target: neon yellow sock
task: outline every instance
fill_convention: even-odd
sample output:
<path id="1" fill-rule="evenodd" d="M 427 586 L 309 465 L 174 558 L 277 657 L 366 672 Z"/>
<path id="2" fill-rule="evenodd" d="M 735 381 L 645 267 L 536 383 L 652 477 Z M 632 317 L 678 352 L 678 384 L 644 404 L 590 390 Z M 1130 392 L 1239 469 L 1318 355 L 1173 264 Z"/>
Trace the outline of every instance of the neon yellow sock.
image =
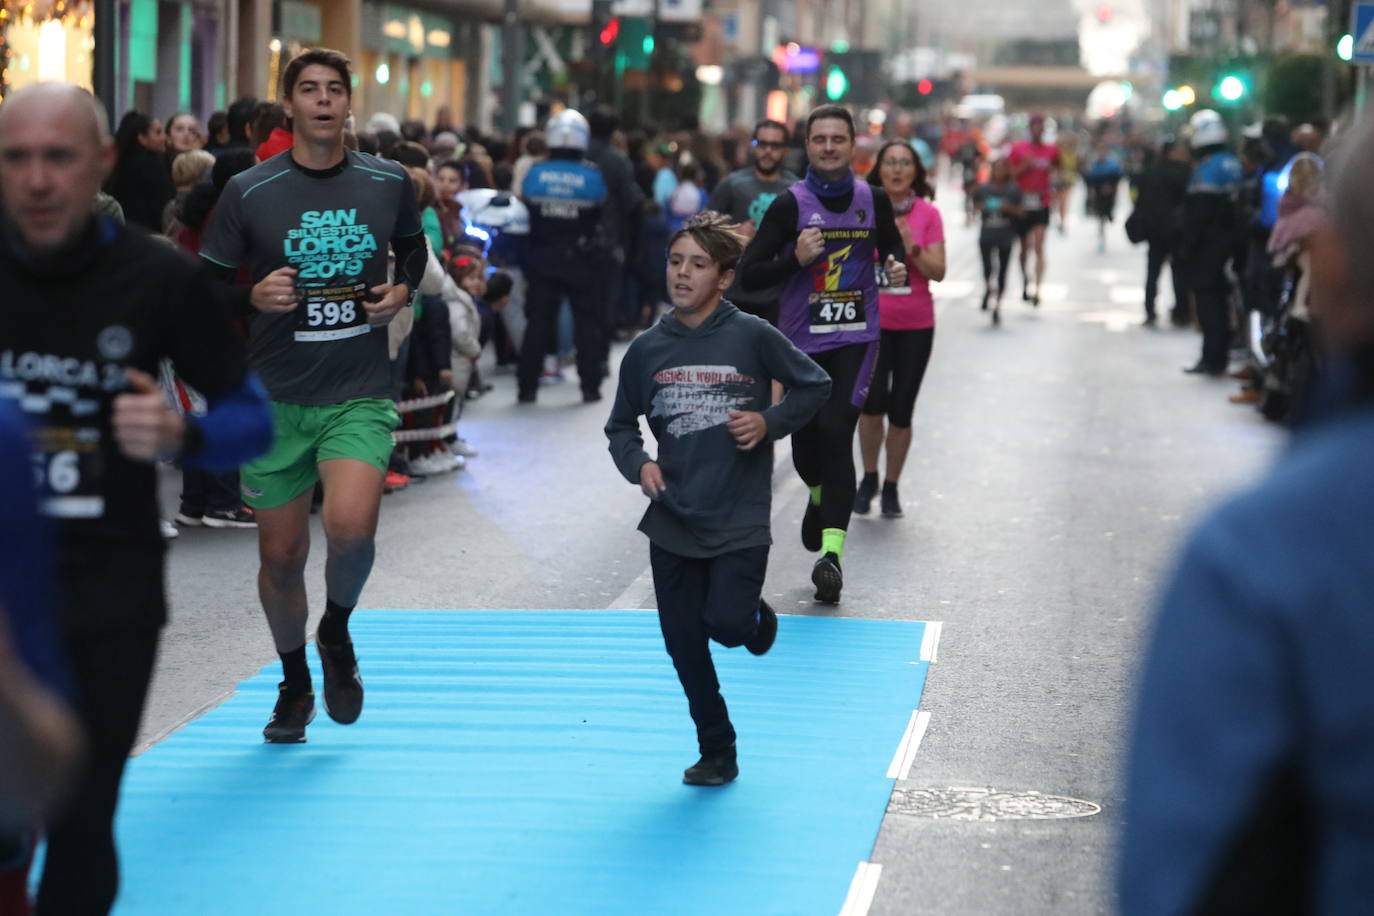
<path id="1" fill-rule="evenodd" d="M 821 501 L 821 486 L 814 486 L 809 488 L 810 494 L 810 501 L 812 505 L 819 506 Z"/>
<path id="2" fill-rule="evenodd" d="M 847 534 L 845 529 L 825 528 L 822 533 L 822 543 L 821 554 L 834 553 L 837 558 L 842 558 Z"/>

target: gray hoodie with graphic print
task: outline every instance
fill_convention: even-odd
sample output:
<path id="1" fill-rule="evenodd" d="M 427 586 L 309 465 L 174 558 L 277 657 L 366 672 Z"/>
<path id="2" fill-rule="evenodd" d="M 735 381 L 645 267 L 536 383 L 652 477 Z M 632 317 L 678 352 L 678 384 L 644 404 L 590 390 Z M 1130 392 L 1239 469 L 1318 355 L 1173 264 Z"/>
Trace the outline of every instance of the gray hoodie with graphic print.
<path id="1" fill-rule="evenodd" d="M 657 546 L 684 557 L 709 557 L 744 548 L 770 544 L 772 442 L 800 429 L 824 403 L 831 389 L 830 376 L 771 325 L 724 301 L 698 328 L 687 328 L 670 313 L 633 342 L 620 366 L 617 397 L 605 429 L 612 457 L 625 478 L 638 486 L 643 464 L 658 461 L 667 489 L 648 508 L 639 527 Z M 767 439 L 750 451 L 741 451 L 726 426 L 731 411 L 762 411 L 768 426 Z M 656 460 L 646 452 L 638 421 L 644 415 L 659 447 Z M 776 380 L 787 390 L 782 402 L 771 405 L 771 383 Z"/>

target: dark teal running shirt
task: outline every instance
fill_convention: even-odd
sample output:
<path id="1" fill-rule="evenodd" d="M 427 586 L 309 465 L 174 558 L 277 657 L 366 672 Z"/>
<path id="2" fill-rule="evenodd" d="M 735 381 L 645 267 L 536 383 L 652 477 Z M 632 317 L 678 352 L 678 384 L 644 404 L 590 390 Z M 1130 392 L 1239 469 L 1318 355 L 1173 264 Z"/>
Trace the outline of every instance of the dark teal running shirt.
<path id="1" fill-rule="evenodd" d="M 422 230 L 413 184 L 402 165 L 348 149 L 345 160 L 333 169 L 314 172 L 294 163 L 289 150 L 233 177 L 224 189 L 205 236 L 200 256 L 224 268 L 248 267 L 253 284 L 280 267 L 294 266 L 301 302 L 295 311 L 281 314 L 254 313 L 251 324 L 249 358 L 273 400 L 304 405 L 328 405 L 360 398 L 390 398 L 391 380 L 387 329 L 368 326 L 364 302 L 371 288 L 388 282 L 388 246 L 395 241 L 419 236 Z"/>

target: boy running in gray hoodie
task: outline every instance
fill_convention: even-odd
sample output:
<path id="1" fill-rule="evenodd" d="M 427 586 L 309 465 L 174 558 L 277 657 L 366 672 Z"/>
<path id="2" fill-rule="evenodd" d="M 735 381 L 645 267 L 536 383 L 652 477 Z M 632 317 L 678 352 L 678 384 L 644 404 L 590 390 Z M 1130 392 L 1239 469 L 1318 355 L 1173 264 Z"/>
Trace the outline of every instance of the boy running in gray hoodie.
<path id="1" fill-rule="evenodd" d="M 620 366 L 617 398 L 605 429 L 611 453 L 621 473 L 651 500 L 639 527 L 648 536 L 661 628 L 696 725 L 701 759 L 684 772 L 684 782 L 694 785 L 724 785 L 737 777 L 735 737 L 710 654 L 709 640 L 763 655 L 777 636 L 777 616 L 761 597 L 769 554 L 773 442 L 802 427 L 827 399 L 831 383 L 827 374 L 766 321 L 742 312 L 721 296 L 732 282 L 743 244 L 726 217 L 708 211 L 695 217 L 670 240 L 666 281 L 674 310 L 633 342 Z M 646 452 L 638 423 L 644 415 L 659 447 L 657 460 Z M 771 388 L 775 379 L 787 390 L 784 399 L 772 405 Z"/>

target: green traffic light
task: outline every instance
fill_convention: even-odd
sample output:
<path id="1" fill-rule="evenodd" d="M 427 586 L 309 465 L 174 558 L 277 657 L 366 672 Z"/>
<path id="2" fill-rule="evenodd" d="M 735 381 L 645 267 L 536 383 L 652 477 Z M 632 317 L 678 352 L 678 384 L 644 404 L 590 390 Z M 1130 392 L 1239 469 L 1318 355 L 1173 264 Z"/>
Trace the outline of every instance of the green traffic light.
<path id="1" fill-rule="evenodd" d="M 1354 35 L 1347 33 L 1341 37 L 1337 44 L 1336 49 L 1337 55 L 1339 59 L 1345 62 L 1349 62 L 1353 60 L 1354 46 Z"/>
<path id="2" fill-rule="evenodd" d="M 1175 89 L 1170 89 L 1163 94 L 1161 105 L 1168 111 L 1176 111 L 1183 107 L 1183 102 L 1182 97 L 1179 91 Z"/>
<path id="3" fill-rule="evenodd" d="M 1246 94 L 1246 87 L 1244 81 L 1235 75 L 1227 75 L 1218 83 L 1217 94 L 1222 101 L 1233 102 L 1239 101 Z"/>
<path id="4" fill-rule="evenodd" d="M 655 38 L 651 35 L 646 35 L 643 39 L 641 44 L 642 50 L 645 55 L 652 55 L 655 48 Z"/>
<path id="5" fill-rule="evenodd" d="M 828 72 L 825 83 L 826 97 L 835 102 L 844 96 L 848 88 L 848 79 L 844 72 L 838 67 L 832 67 Z"/>

